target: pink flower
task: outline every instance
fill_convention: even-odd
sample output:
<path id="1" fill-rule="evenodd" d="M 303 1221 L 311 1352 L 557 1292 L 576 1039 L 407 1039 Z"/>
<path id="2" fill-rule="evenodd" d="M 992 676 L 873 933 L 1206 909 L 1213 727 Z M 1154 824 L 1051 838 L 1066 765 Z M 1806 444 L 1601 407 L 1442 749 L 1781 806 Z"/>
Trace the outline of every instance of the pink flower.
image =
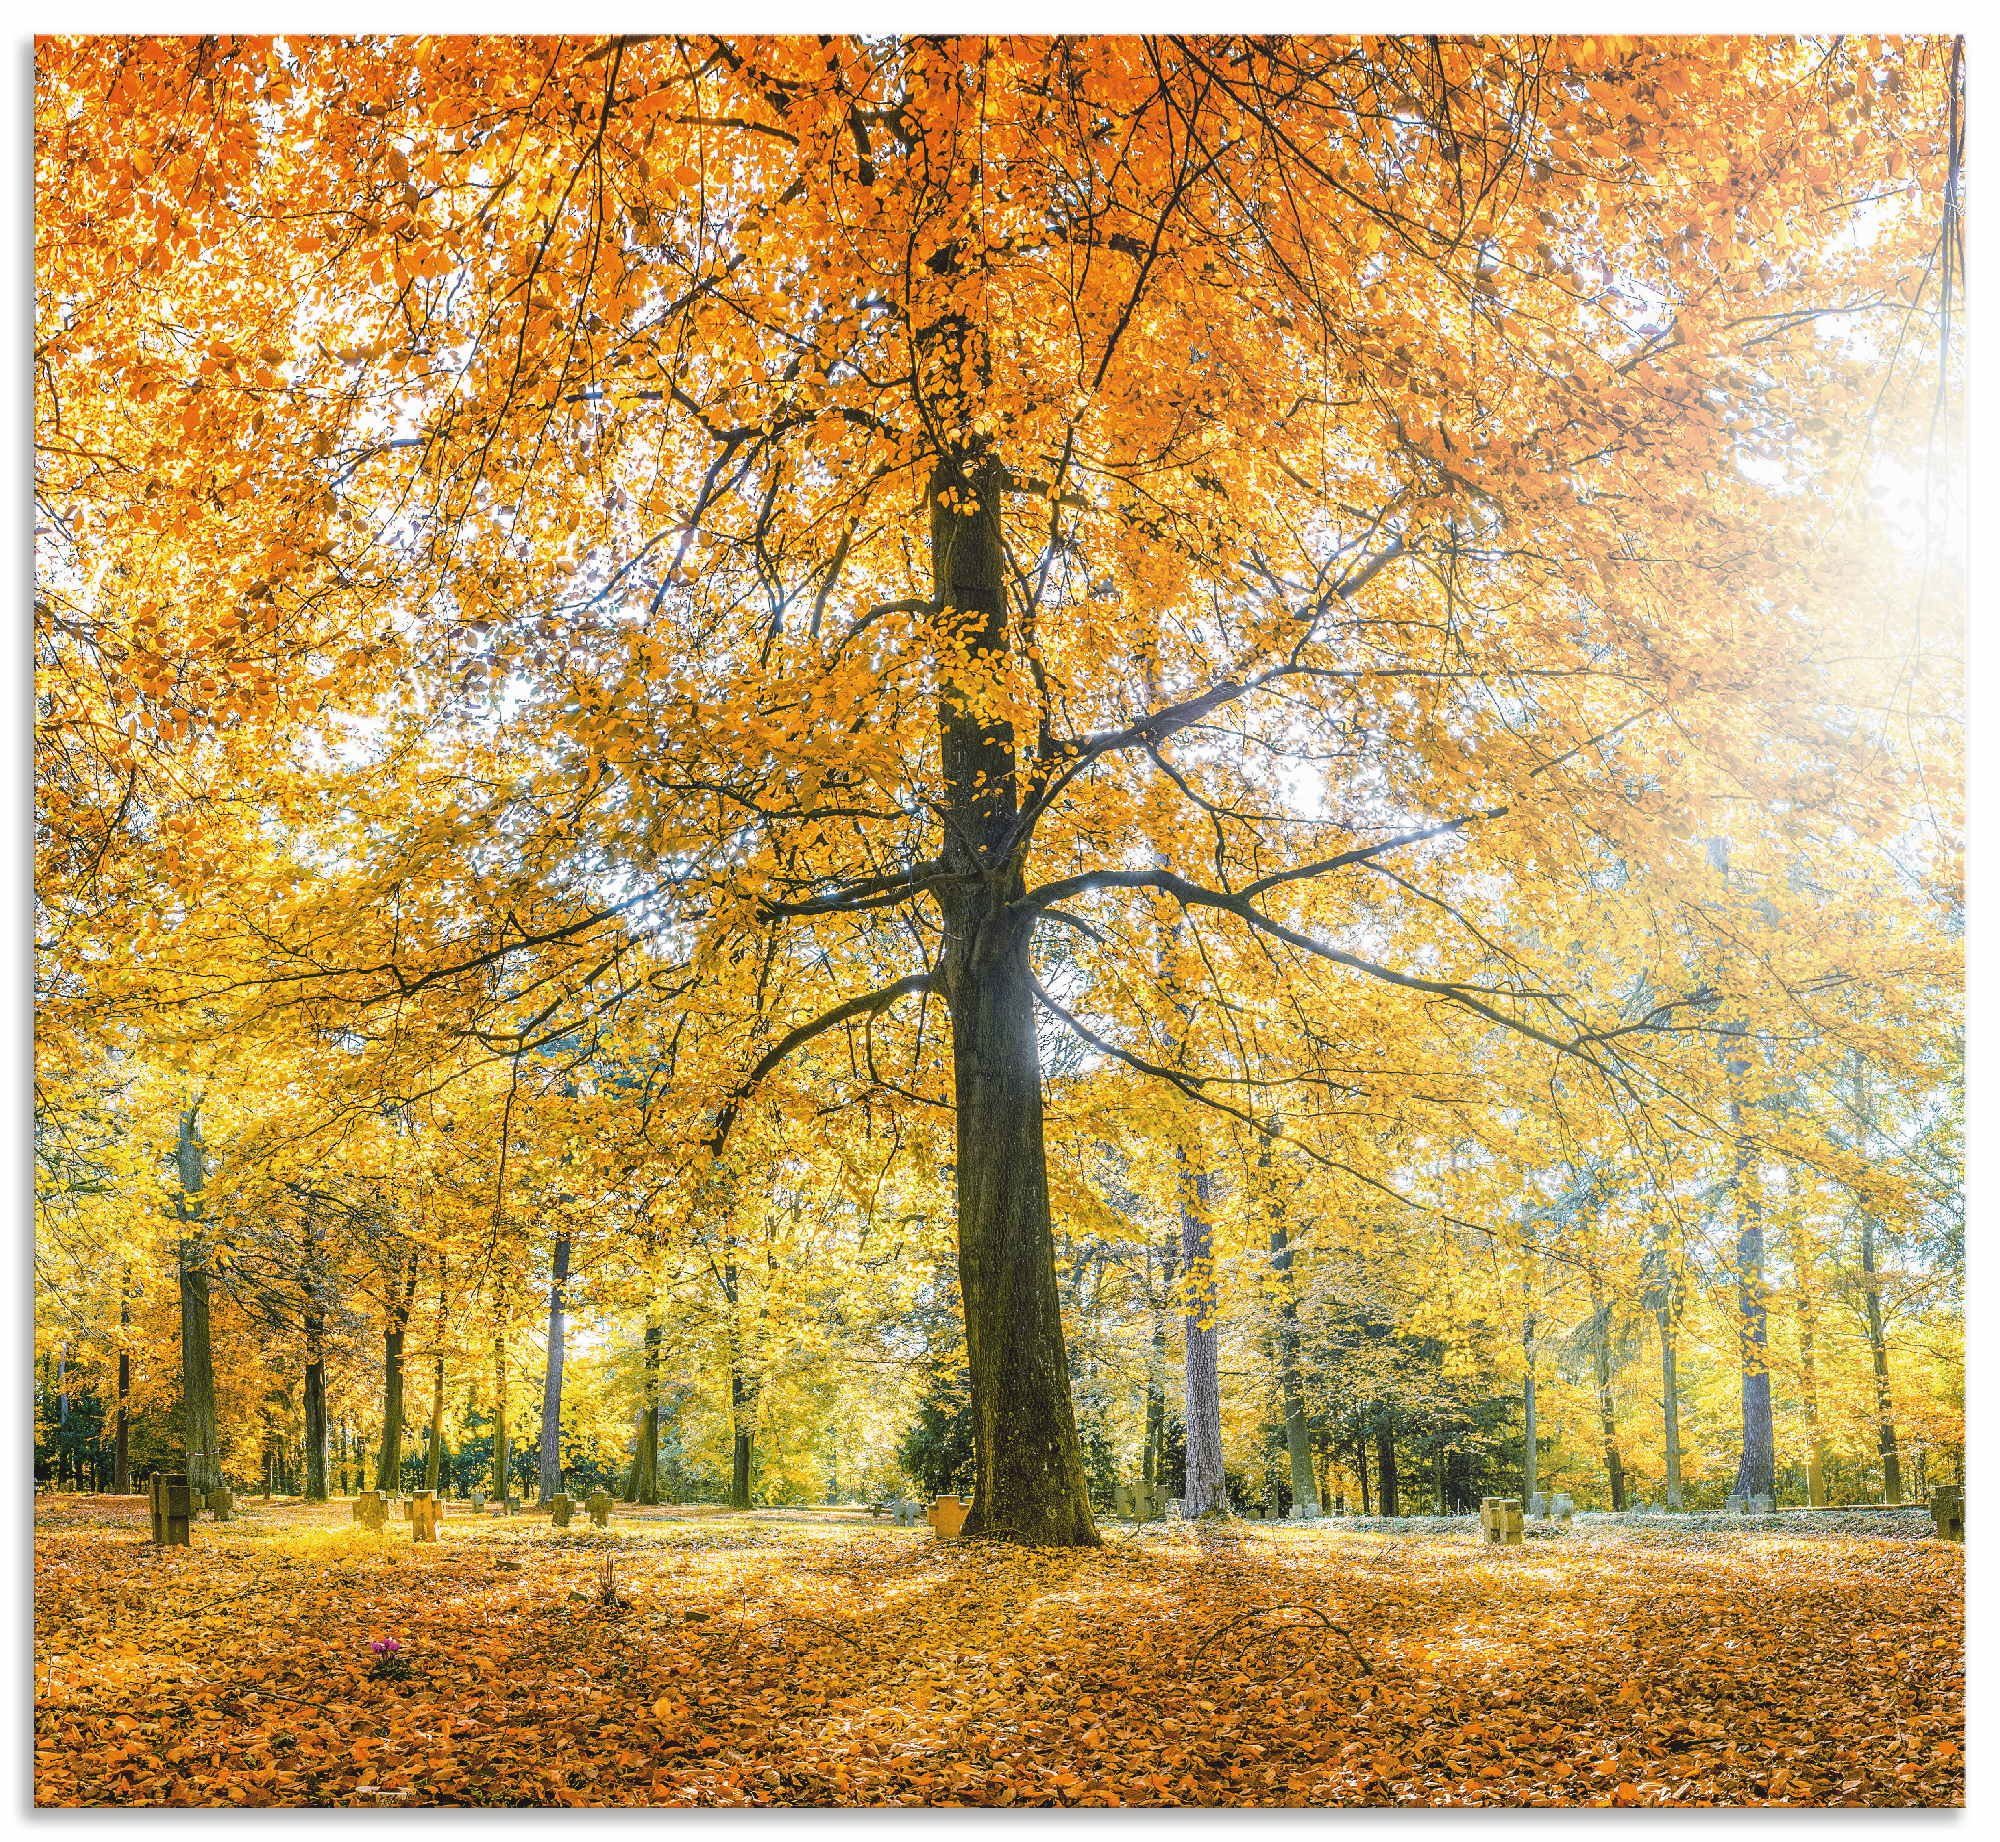
<path id="1" fill-rule="evenodd" d="M 393 1656 L 400 1651 L 400 1641 L 391 1636 L 373 1639 L 369 1648 L 379 1657 L 386 1658 Z"/>

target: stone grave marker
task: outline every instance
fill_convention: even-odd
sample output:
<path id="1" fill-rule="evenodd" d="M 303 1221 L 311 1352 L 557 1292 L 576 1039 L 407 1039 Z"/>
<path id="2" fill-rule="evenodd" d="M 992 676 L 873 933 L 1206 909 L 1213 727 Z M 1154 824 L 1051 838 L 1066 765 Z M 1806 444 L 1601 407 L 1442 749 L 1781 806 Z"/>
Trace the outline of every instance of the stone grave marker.
<path id="1" fill-rule="evenodd" d="M 380 1492 L 373 1489 L 359 1493 L 355 1498 L 353 1508 L 354 1519 L 372 1532 L 382 1532 L 386 1522 L 388 1506 Z"/>
<path id="2" fill-rule="evenodd" d="M 607 1492 L 600 1488 L 593 1490 L 586 1500 L 585 1506 L 593 1524 L 598 1527 L 608 1527 L 612 1499 Z"/>
<path id="3" fill-rule="evenodd" d="M 419 1542 L 435 1542 L 443 1506 L 434 1492 L 424 1491 L 416 1494 L 411 1500 L 411 1527 L 413 1540 Z"/>
<path id="4" fill-rule="evenodd" d="M 550 1499 L 549 1505 L 553 1527 L 566 1528 L 570 1525 L 574 1505 L 566 1493 L 559 1493 Z"/>
<path id="5" fill-rule="evenodd" d="M 1524 1539 L 1523 1516 L 1519 1498 L 1486 1497 L 1481 1500 L 1481 1528 L 1484 1542 L 1498 1545 L 1521 1545 Z"/>
<path id="6" fill-rule="evenodd" d="M 1573 1519 L 1574 1505 L 1572 1497 L 1567 1493 L 1556 1493 L 1549 1498 L 1546 1509 L 1546 1517 L 1566 1524 Z"/>
<path id="7" fill-rule="evenodd" d="M 1938 1538 L 1962 1543 L 1965 1538 L 1965 1516 L 1963 1490 L 1956 1486 L 1942 1486 L 1932 1490 L 1930 1504 L 1934 1525 L 1934 1531 Z"/>
<path id="8" fill-rule="evenodd" d="M 1179 1498 L 1168 1498 L 1165 1505 L 1165 1515 L 1167 1519 L 1182 1519 L 1184 1510 L 1184 1500 Z"/>
<path id="9" fill-rule="evenodd" d="M 899 1526 L 914 1526 L 919 1508 L 912 1500 L 899 1498 L 892 1501 L 886 1508 Z"/>
<path id="10" fill-rule="evenodd" d="M 151 1540 L 156 1545 L 191 1545 L 190 1526 L 194 1512 L 194 1494 L 185 1474 L 155 1472 L 150 1479 L 148 1497 L 151 1520 Z"/>
<path id="11" fill-rule="evenodd" d="M 207 1493 L 205 1506 L 217 1521 L 228 1521 L 233 1519 L 235 1508 L 233 1494 L 226 1486 L 217 1488 Z"/>
<path id="12" fill-rule="evenodd" d="M 486 1497 L 483 1490 L 476 1489 L 471 1493 L 470 1500 L 471 1509 L 475 1515 L 483 1512 L 486 1502 Z"/>
<path id="13" fill-rule="evenodd" d="M 940 1539 L 953 1540 L 958 1538 L 970 1508 L 969 1502 L 956 1496 L 947 1495 L 938 1497 L 925 1517 Z"/>

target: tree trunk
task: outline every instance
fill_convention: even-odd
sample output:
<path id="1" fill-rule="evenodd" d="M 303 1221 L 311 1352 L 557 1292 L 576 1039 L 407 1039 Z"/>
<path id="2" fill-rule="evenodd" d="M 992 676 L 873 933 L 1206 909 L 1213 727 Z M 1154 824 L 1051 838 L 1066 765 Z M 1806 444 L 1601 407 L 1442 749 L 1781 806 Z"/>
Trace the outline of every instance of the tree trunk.
<path id="1" fill-rule="evenodd" d="M 1301 1387 L 1299 1354 L 1300 1342 L 1296 1290 L 1292 1273 L 1293 1257 L 1287 1231 L 1282 1225 L 1272 1225 L 1270 1239 L 1272 1262 L 1279 1289 L 1277 1316 L 1277 1368 L 1293 1500 L 1311 1518 L 1324 1513 L 1313 1470 L 1310 1439 Z"/>
<path id="2" fill-rule="evenodd" d="M 1657 1312 L 1661 1349 L 1662 1401 L 1664 1428 L 1665 1504 L 1670 1511 L 1682 1508 L 1682 1454 L 1679 1419 L 1676 1334 L 1671 1305 L 1663 1303 Z"/>
<path id="3" fill-rule="evenodd" d="M 1161 1250 L 1160 1290 L 1152 1297 L 1152 1328 L 1146 1386 L 1144 1434 L 1141 1462 L 1142 1482 L 1149 1487 L 1163 1487 L 1165 1483 L 1166 1436 L 1167 1302 L 1177 1275 L 1175 1244 L 1171 1235 Z"/>
<path id="4" fill-rule="evenodd" d="M 660 1413 L 659 1384 L 659 1362 L 662 1339 L 662 1326 L 649 1314 L 643 1341 L 642 1405 L 638 1420 L 634 1459 L 627 1495 L 629 1501 L 649 1505 L 659 1503 L 658 1456 Z"/>
<path id="5" fill-rule="evenodd" d="M 324 1319 L 314 1312 L 305 1319 L 307 1356 L 303 1380 L 305 1497 L 309 1501 L 326 1501 L 328 1494 L 327 1459 L 327 1429 L 324 1354 Z"/>
<path id="6" fill-rule="evenodd" d="M 201 1228 L 206 1162 L 195 1103 L 182 1114 L 177 1138 L 176 1159 L 179 1193 L 175 1200 L 176 1213 L 186 1228 L 178 1248 L 184 1430 L 190 1486 L 199 1494 L 222 1487 L 220 1444 L 211 1337 L 209 1247 Z"/>
<path id="7" fill-rule="evenodd" d="M 1538 1445 L 1536 1364 L 1532 1346 L 1534 1320 L 1530 1317 L 1523 1344 L 1529 1345 L 1524 1373 L 1523 1392 L 1524 1426 L 1523 1449 L 1523 1513 L 1529 1513 L 1538 1493 Z"/>
<path id="8" fill-rule="evenodd" d="M 1385 1518 L 1399 1515 L 1399 1490 L 1395 1448 L 1393 1419 L 1386 1410 L 1378 1418 L 1376 1426 L 1376 1452 L 1379 1486 L 1380 1512 Z"/>
<path id="9" fill-rule="evenodd" d="M 1809 1255 L 1803 1245 L 1796 1225 L 1792 1231 L 1793 1268 L 1796 1282 L 1801 1366 L 1801 1390 L 1808 1449 L 1808 1498 L 1810 1507 L 1824 1507 L 1826 1500 L 1824 1441 L 1819 1406 L 1817 1367 L 1817 1306 Z"/>
<path id="10" fill-rule="evenodd" d="M 1223 1469 L 1218 1364 L 1218 1297 L 1213 1258 L 1213 1227 L 1208 1213 L 1214 1198 L 1214 1180 L 1208 1172 L 1191 1173 L 1183 1159 L 1179 1171 L 1185 1379 L 1186 1467 L 1182 1513 L 1190 1518 L 1227 1515 L 1230 1509 Z"/>
<path id="11" fill-rule="evenodd" d="M 123 1341 L 130 1324 L 130 1299 L 124 1278 L 121 1273 L 119 1322 L 120 1338 L 116 1368 L 116 1393 L 112 1487 L 115 1494 L 128 1495 L 132 1490 L 129 1454 L 130 1354 Z"/>
<path id="12" fill-rule="evenodd" d="M 561 1490 L 560 1431 L 564 1368 L 566 1287 L 570 1264 L 571 1238 L 567 1227 L 558 1232 L 555 1242 L 549 1299 L 547 1354 L 539 1455 L 539 1500 L 548 1503 Z"/>
<path id="13" fill-rule="evenodd" d="M 935 975 L 952 1019 L 960 1286 L 966 1324 L 977 1464 L 977 1492 L 964 1532 L 1042 1545 L 1096 1545 L 1070 1390 L 1057 1284 L 1043 1133 L 1043 1103 L 1029 947 L 1034 921 L 1009 906 L 1025 892 L 1021 867 L 1028 836 L 1019 812 L 1015 737 L 1010 721 L 988 720 L 948 674 L 939 706 L 945 860 L 954 878 L 937 891 L 945 930 Z M 989 454 L 940 460 L 929 485 L 934 607 L 953 618 L 939 645 L 1004 656 L 1008 649 L 1001 464 Z M 952 344 L 962 335 L 942 321 L 928 336 Z"/>
<path id="14" fill-rule="evenodd" d="M 1621 1513 L 1626 1507 L 1624 1471 L 1617 1436 L 1612 1376 L 1611 1317 L 1593 1273 L 1591 1291 L 1596 1333 L 1594 1341 L 1594 1371 L 1601 1436 L 1612 1511 Z"/>
<path id="15" fill-rule="evenodd" d="M 732 1363 L 729 1384 L 733 1434 L 730 1503 L 733 1508 L 748 1510 L 751 1506 L 751 1477 L 753 1446 L 752 1432 L 748 1423 L 751 1407 L 751 1392 L 740 1369 Z"/>
<path id="16" fill-rule="evenodd" d="M 1774 1446 L 1771 1383 L 1768 1361 L 1768 1302 L 1764 1273 L 1764 1228 L 1761 1203 L 1749 1180 L 1752 1151 L 1747 1142 L 1739 1141 L 1734 1183 L 1739 1229 L 1735 1260 L 1738 1310 L 1738 1335 L 1741 1375 L 1742 1452 L 1736 1483 L 1738 1495 L 1774 1495 Z M 1731 1102 L 1732 1125 L 1740 1118 L 1740 1104 Z"/>
<path id="17" fill-rule="evenodd" d="M 303 1244 L 300 1274 L 305 1352 L 303 1387 L 304 1448 L 303 1452 L 304 1496 L 310 1503 L 328 1500 L 328 1432 L 325 1384 L 325 1319 L 319 1283 L 319 1249 L 315 1218 L 309 1204 L 303 1218 Z"/>
<path id="18" fill-rule="evenodd" d="M 412 1248 L 406 1278 L 395 1272 L 390 1275 L 388 1310 L 384 1326 L 384 1400 L 381 1441 L 377 1459 L 376 1489 L 400 1495 L 404 1406 L 404 1349 L 408 1322 L 418 1277 L 418 1259 Z"/>
<path id="19" fill-rule="evenodd" d="M 433 1354 L 433 1396 L 428 1433 L 428 1444 L 424 1477 L 424 1488 L 435 1493 L 439 1488 L 442 1466 L 442 1435 L 444 1415 L 445 1358 L 441 1349 Z"/>
<path id="20" fill-rule="evenodd" d="M 494 1332 L 492 1342 L 495 1394 L 495 1411 L 492 1458 L 492 1493 L 504 1509 L 509 1497 L 509 1433 L 508 1424 L 509 1402 L 505 1304 L 504 1292 L 496 1291 Z"/>
<path id="21" fill-rule="evenodd" d="M 1882 1463 L 1885 1502 L 1902 1501 L 1900 1461 L 1894 1417 L 1876 1245 L 1877 1224 L 1872 1214 L 1862 1213 L 1860 1251 L 1865 1326 L 1871 1359 L 1878 1452 Z"/>

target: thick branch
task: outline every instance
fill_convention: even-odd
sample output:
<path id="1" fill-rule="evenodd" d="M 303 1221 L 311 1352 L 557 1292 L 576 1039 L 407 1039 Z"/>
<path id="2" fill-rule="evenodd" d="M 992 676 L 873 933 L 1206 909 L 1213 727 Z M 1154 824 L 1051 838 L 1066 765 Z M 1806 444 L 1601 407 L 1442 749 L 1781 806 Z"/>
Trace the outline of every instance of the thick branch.
<path id="1" fill-rule="evenodd" d="M 757 1062 L 724 1103 L 707 1145 L 712 1156 L 720 1156 L 742 1104 L 774 1069 L 805 1042 L 856 1016 L 877 1014 L 907 995 L 932 989 L 933 980 L 928 973 L 912 974 L 881 989 L 843 1002 L 820 1016 L 791 1030 Z"/>

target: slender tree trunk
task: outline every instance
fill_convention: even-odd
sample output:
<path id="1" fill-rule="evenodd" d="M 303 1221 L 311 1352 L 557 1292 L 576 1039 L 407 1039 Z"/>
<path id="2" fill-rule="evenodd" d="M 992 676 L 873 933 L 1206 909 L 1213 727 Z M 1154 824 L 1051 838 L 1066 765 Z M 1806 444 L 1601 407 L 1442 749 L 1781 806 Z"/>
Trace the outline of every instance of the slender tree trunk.
<path id="1" fill-rule="evenodd" d="M 399 1272 L 389 1275 L 388 1308 L 384 1326 L 384 1399 L 381 1442 L 377 1457 L 376 1489 L 400 1495 L 405 1401 L 404 1352 L 406 1335 L 418 1277 L 418 1261 L 415 1249 L 410 1250 L 406 1274 Z"/>
<path id="2" fill-rule="evenodd" d="M 1400 1515 L 1398 1476 L 1393 1416 L 1385 1409 L 1378 1418 L 1376 1428 L 1376 1450 L 1381 1514 L 1387 1518 Z"/>
<path id="3" fill-rule="evenodd" d="M 201 1494 L 221 1487 L 223 1479 L 211 1336 L 209 1247 L 202 1223 L 206 1160 L 195 1103 L 182 1114 L 175 1150 L 179 1190 L 175 1207 L 184 1229 L 178 1248 L 184 1429 L 190 1485 Z"/>
<path id="4" fill-rule="evenodd" d="M 442 1439 L 444 1415 L 445 1358 L 441 1348 L 433 1355 L 433 1394 L 428 1432 L 428 1441 L 423 1488 L 433 1492 L 438 1491 L 442 1470 Z"/>
<path id="5" fill-rule="evenodd" d="M 504 1509 L 510 1495 L 509 1472 L 509 1377 L 506 1340 L 506 1311 L 504 1291 L 496 1291 L 494 1331 L 492 1342 L 495 1394 L 495 1412 L 492 1459 L 493 1463 L 492 1487 L 494 1495 Z"/>
<path id="6" fill-rule="evenodd" d="M 564 1374 L 566 1288 L 571 1258 L 571 1238 L 567 1227 L 558 1232 L 555 1242 L 549 1299 L 547 1353 L 539 1457 L 539 1500 L 545 1504 L 561 1491 L 560 1431 L 562 1394 Z"/>
<path id="7" fill-rule="evenodd" d="M 1752 1149 L 1746 1140 L 1739 1140 L 1733 1184 L 1739 1229 L 1735 1258 L 1741 1379 L 1742 1449 L 1736 1486 L 1739 1495 L 1774 1495 L 1774 1445 L 1771 1382 L 1768 1359 L 1768 1297 L 1764 1274 L 1765 1250 L 1761 1199 L 1755 1194 L 1751 1171 Z M 1740 1120 L 1741 1104 L 1731 1102 L 1732 1125 Z"/>
<path id="8" fill-rule="evenodd" d="M 1355 1436 L 1354 1463 L 1363 1517 L 1373 1513 L 1371 1500 L 1367 1440 L 1365 1431 L 1357 1429 Z"/>
<path id="9" fill-rule="evenodd" d="M 1152 1299 L 1152 1328 L 1147 1375 L 1144 1432 L 1141 1466 L 1142 1480 L 1149 1488 L 1165 1485 L 1166 1439 L 1167 1301 L 1177 1278 L 1175 1244 L 1171 1235 L 1161 1250 L 1160 1290 Z"/>
<path id="10" fill-rule="evenodd" d="M 325 1326 L 316 1217 L 309 1202 L 301 1219 L 303 1240 L 300 1277 L 305 1355 L 302 1396 L 304 1426 L 303 1463 L 305 1500 L 323 1502 L 328 1498 L 328 1432 L 325 1383 Z"/>
<path id="11" fill-rule="evenodd" d="M 115 1494 L 129 1495 L 132 1489 L 129 1454 L 130 1390 L 131 1378 L 130 1355 L 124 1339 L 130 1325 L 130 1297 L 124 1276 L 121 1271 L 119 1320 L 120 1336 L 116 1367 L 116 1399 L 114 1425 L 112 1488 Z"/>
<path id="12" fill-rule="evenodd" d="M 1665 1503 L 1668 1510 L 1680 1510 L 1683 1501 L 1682 1454 L 1679 1418 L 1676 1331 L 1671 1303 L 1662 1302 L 1656 1314 L 1660 1333 L 1663 1417 L 1664 1421 Z"/>
<path id="13" fill-rule="evenodd" d="M 1523 1385 L 1524 1430 L 1523 1443 L 1523 1508 L 1526 1513 L 1538 1495 L 1538 1461 L 1537 1386 L 1536 1360 L 1533 1348 L 1534 1319 L 1530 1316 L 1524 1336 L 1527 1351 Z"/>
<path id="14" fill-rule="evenodd" d="M 633 1467 L 627 1496 L 631 1502 L 650 1505 L 659 1503 L 658 1456 L 660 1419 L 659 1364 L 663 1328 L 649 1310 L 643 1341 L 642 1404 L 638 1420 Z"/>
<path id="15" fill-rule="evenodd" d="M 751 1506 L 753 1439 L 749 1419 L 751 1411 L 751 1391 L 739 1367 L 732 1365 L 729 1382 L 733 1434 L 730 1503 L 733 1508 L 748 1510 Z"/>
<path id="16" fill-rule="evenodd" d="M 1860 1254 L 1865 1325 L 1871 1360 L 1878 1451 L 1882 1465 L 1885 1502 L 1899 1502 L 1903 1498 L 1898 1442 L 1894 1419 L 1876 1243 L 1877 1224 L 1873 1216 L 1865 1212 L 1861 1216 Z"/>
<path id="17" fill-rule="evenodd" d="M 1214 1196 L 1214 1180 L 1208 1172 L 1191 1173 L 1183 1159 L 1179 1175 L 1185 1381 L 1186 1467 L 1182 1512 L 1190 1518 L 1230 1513 L 1221 1446 L 1218 1349 L 1219 1300 L 1213 1258 L 1213 1229 L 1209 1214 Z"/>
<path id="18" fill-rule="evenodd" d="M 952 1020 L 960 1288 L 967 1330 L 978 1482 L 965 1533 L 1045 1545 L 1096 1545 L 1070 1390 L 1057 1283 L 1043 1132 L 1043 1102 L 1029 946 L 1034 921 L 1011 907 L 1025 891 L 1021 867 L 1031 829 L 1021 823 L 1015 737 L 1010 721 L 988 719 L 975 699 L 948 677 L 939 703 L 945 858 L 954 880 L 938 889 L 945 934 L 935 973 Z M 1009 649 L 1002 501 L 1004 469 L 984 452 L 940 461 L 929 486 L 934 607 L 952 612 L 947 644 L 1003 658 Z M 949 315 L 922 335 L 941 351 L 960 345 L 971 335 Z"/>
<path id="19" fill-rule="evenodd" d="M 1626 1506 L 1624 1469 L 1617 1434 L 1612 1372 L 1611 1315 L 1603 1299 L 1597 1276 L 1592 1273 L 1591 1294 L 1596 1333 L 1593 1352 L 1594 1370 L 1601 1437 L 1612 1511 L 1621 1513 Z"/>
<path id="20" fill-rule="evenodd" d="M 1817 1303 L 1809 1254 L 1804 1246 L 1797 1226 L 1792 1229 L 1793 1264 L 1797 1293 L 1801 1367 L 1801 1389 L 1808 1450 L 1808 1497 L 1811 1507 L 1822 1507 L 1826 1504 L 1825 1449 L 1819 1402 L 1817 1367 Z"/>
<path id="21" fill-rule="evenodd" d="M 327 1461 L 327 1428 L 324 1357 L 324 1318 L 316 1311 L 309 1311 L 305 1321 L 307 1358 L 303 1378 L 305 1498 L 309 1501 L 326 1501 L 328 1494 Z"/>
<path id="22" fill-rule="evenodd" d="M 1281 1408 L 1284 1419 L 1291 1489 L 1295 1505 L 1301 1505 L 1309 1518 L 1324 1513 L 1313 1470 L 1310 1440 L 1301 1386 L 1299 1353 L 1300 1341 L 1296 1289 L 1292 1273 L 1293 1257 L 1286 1228 L 1278 1223 L 1271 1228 L 1270 1241 L 1273 1267 L 1279 1289 L 1276 1349 Z"/>

